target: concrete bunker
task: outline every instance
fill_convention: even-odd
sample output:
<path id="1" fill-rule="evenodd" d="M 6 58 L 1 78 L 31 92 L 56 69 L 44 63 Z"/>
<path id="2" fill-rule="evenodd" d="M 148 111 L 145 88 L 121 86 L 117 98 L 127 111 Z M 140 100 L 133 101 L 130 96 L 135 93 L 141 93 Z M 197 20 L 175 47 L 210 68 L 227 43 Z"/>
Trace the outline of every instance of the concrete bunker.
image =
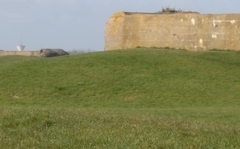
<path id="1" fill-rule="evenodd" d="M 40 52 L 40 57 L 50 57 L 61 56 L 68 55 L 70 54 L 62 49 L 54 49 L 46 48 L 44 49 L 40 49 L 39 54 Z"/>
<path id="2" fill-rule="evenodd" d="M 150 13 L 128 12 L 117 12 L 109 18 L 106 24 L 105 29 L 105 50 L 126 49 L 140 47 L 169 47 L 179 49 L 184 49 L 194 51 L 202 50 L 219 49 L 223 49 L 240 50 L 240 14 L 201 14 L 194 12 L 161 13 Z"/>

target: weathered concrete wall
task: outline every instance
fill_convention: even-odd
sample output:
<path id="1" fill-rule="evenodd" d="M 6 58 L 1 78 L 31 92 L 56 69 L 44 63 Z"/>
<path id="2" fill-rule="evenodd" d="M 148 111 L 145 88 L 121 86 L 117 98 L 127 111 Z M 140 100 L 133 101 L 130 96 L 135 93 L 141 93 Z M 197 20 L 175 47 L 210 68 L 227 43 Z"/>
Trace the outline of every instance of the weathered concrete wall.
<path id="1" fill-rule="evenodd" d="M 34 56 L 39 57 L 39 51 L 0 51 L 0 56 L 17 56 L 15 55 L 24 56 Z"/>
<path id="2" fill-rule="evenodd" d="M 240 50 L 240 14 L 209 14 L 187 13 L 162 14 L 160 13 L 137 13 L 117 12 L 107 21 L 105 31 L 105 50 L 123 49 L 141 47 L 168 47 L 185 49 L 195 51 L 199 50 L 220 49 L 225 49 Z"/>

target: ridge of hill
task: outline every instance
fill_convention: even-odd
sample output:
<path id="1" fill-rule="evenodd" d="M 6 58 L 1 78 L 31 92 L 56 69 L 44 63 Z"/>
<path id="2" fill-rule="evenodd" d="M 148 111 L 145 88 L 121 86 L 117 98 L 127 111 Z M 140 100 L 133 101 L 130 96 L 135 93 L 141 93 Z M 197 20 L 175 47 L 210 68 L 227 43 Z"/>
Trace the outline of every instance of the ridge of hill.
<path id="1" fill-rule="evenodd" d="M 133 107 L 137 108 L 142 107 L 163 107 L 210 106 L 219 105 L 223 106 L 239 104 L 238 97 L 240 97 L 240 88 L 239 84 L 240 80 L 240 56 L 239 52 L 225 51 L 194 52 L 171 50 L 147 49 L 138 49 L 134 50 L 126 50 L 103 52 L 97 52 L 64 57 L 60 57 L 48 59 L 42 59 L 30 57 L 2 57 L 0 60 L 0 94 L 0 104 L 15 104 L 26 105 L 30 104 L 54 106 L 58 106 L 64 104 L 64 106 L 97 107 Z"/>

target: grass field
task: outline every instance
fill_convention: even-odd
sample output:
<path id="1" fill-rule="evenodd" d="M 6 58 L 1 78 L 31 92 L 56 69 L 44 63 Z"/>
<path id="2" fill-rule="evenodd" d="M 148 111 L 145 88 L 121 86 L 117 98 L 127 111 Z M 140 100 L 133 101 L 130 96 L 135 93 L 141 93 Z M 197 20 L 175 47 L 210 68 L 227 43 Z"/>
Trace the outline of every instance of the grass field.
<path id="1" fill-rule="evenodd" d="M 97 148 L 121 149 L 131 148 L 176 148 L 180 149 L 191 148 L 240 148 L 240 53 L 231 51 L 190 52 L 182 50 L 140 49 L 89 53 L 70 56 L 50 58 L 42 58 L 10 56 L 0 57 L 0 148 Z"/>

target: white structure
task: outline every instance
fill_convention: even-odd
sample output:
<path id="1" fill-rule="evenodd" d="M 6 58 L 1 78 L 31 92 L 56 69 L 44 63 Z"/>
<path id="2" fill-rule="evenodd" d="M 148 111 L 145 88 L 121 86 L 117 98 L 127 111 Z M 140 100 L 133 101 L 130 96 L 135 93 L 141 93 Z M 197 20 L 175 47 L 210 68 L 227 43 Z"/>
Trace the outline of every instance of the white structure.
<path id="1" fill-rule="evenodd" d="M 25 47 L 24 45 L 20 44 L 21 45 L 17 46 L 17 50 L 19 51 L 23 51 Z"/>
<path id="2" fill-rule="evenodd" d="M 17 46 L 17 50 L 19 51 L 23 51 L 25 47 L 26 46 L 22 45 L 22 39 L 20 37 L 20 44 L 21 45 Z"/>

